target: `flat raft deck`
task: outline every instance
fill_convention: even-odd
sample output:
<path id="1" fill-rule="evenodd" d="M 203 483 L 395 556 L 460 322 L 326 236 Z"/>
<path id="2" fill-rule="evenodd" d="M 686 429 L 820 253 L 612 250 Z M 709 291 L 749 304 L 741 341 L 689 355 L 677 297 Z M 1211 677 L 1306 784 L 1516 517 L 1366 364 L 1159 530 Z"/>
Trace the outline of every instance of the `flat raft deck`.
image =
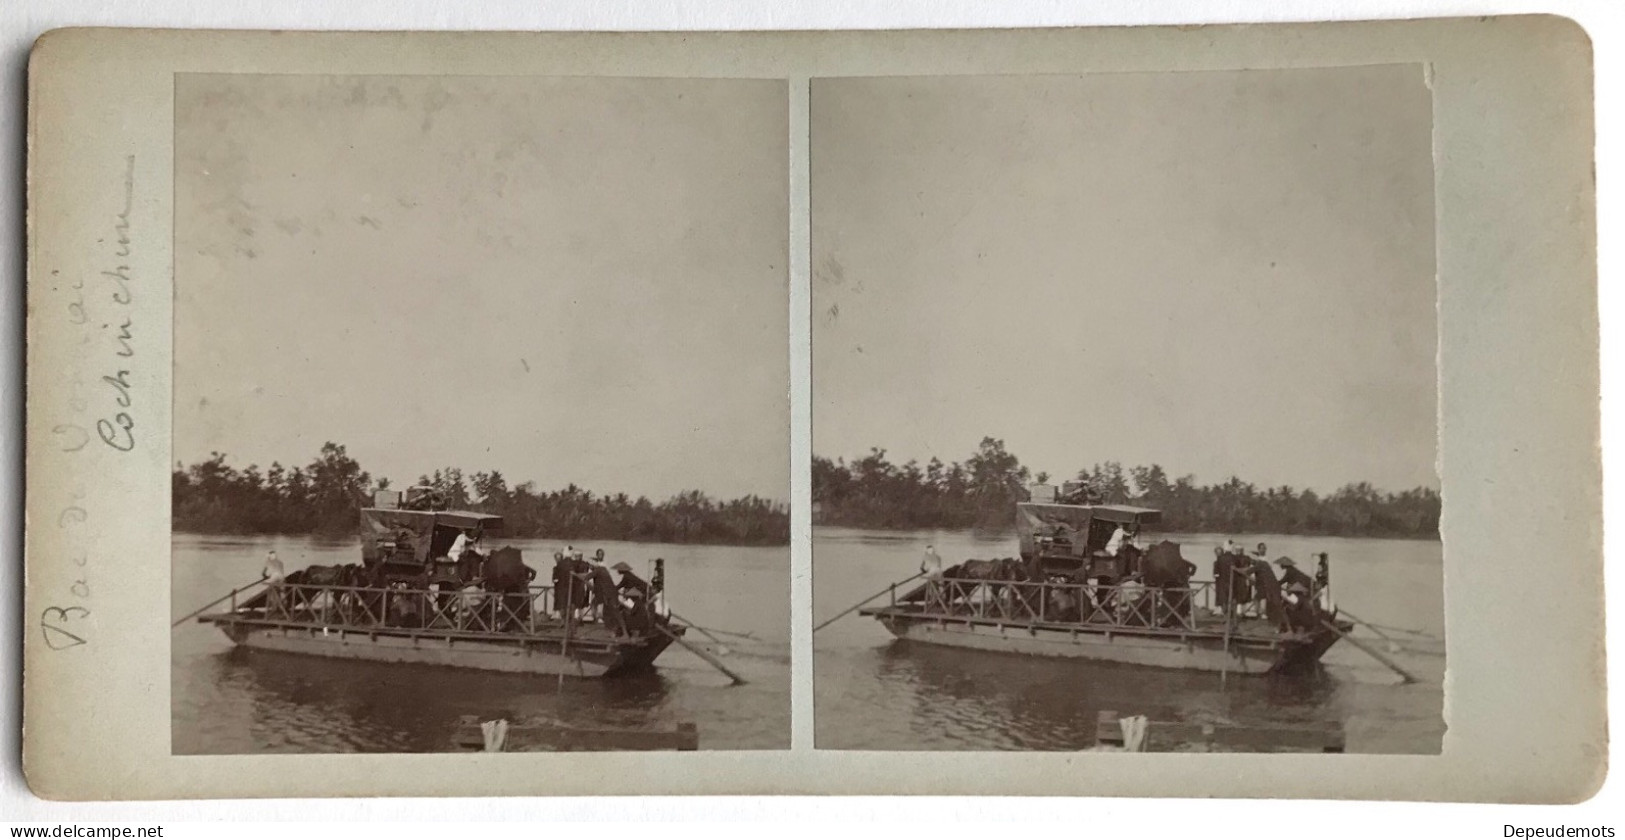
<path id="1" fill-rule="evenodd" d="M 421 664 L 526 674 L 605 677 L 649 669 L 657 657 L 688 628 L 660 622 L 628 636 L 617 636 L 598 622 L 571 622 L 536 614 L 486 621 L 479 615 L 446 614 L 417 627 L 372 620 L 366 613 L 359 622 L 353 610 L 326 608 L 278 608 L 260 605 L 198 616 L 197 622 L 216 626 L 239 647 L 380 662 Z"/>
<path id="2" fill-rule="evenodd" d="M 1239 615 L 1227 633 L 1225 616 L 1200 608 L 1180 612 L 1152 607 L 1151 614 L 1105 612 L 1086 620 L 1052 621 L 995 603 L 945 603 L 940 599 L 935 602 L 905 601 L 860 610 L 858 614 L 875 618 L 898 638 L 928 644 L 1039 656 L 1088 659 L 1154 667 L 1256 674 L 1292 672 L 1313 668 L 1325 652 L 1340 639 L 1339 633 L 1327 628 L 1286 632 L 1278 631 L 1273 623 L 1256 615 Z M 1341 631 L 1353 626 L 1322 615 Z"/>

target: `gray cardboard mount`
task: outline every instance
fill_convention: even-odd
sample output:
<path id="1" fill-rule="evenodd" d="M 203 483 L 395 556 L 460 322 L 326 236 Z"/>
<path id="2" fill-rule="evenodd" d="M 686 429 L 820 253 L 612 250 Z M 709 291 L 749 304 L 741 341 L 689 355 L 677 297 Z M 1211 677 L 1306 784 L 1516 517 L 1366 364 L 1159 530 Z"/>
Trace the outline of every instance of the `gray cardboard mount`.
<path id="1" fill-rule="evenodd" d="M 1582 29 L 1561 17 L 1513 17 L 1360 23 L 1049 30 L 677 34 L 331 33 L 61 30 L 38 42 L 30 69 L 24 766 L 38 795 L 65 799 L 592 794 L 983 794 L 1289 797 L 1560 802 L 1586 798 L 1606 774 L 1601 489 L 1591 47 Z M 783 78 L 790 82 L 791 343 L 807 341 L 807 89 L 811 77 L 877 75 L 1073 73 L 1340 66 L 1376 63 L 1424 63 L 1434 90 L 1439 290 L 1440 456 L 1448 634 L 1447 731 L 1441 756 L 823 752 L 811 748 L 808 353 L 792 346 L 794 739 L 791 751 L 677 754 L 171 755 L 169 728 L 169 595 L 173 85 L 175 73 L 585 75 Z M 126 343 L 82 322 L 81 296 L 114 292 Z"/>

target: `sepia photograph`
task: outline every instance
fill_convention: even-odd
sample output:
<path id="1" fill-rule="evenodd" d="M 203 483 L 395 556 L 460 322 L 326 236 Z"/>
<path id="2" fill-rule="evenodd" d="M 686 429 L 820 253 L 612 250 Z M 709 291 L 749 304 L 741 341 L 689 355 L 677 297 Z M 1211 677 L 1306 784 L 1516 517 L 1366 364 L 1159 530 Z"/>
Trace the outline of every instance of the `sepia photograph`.
<path id="1" fill-rule="evenodd" d="M 22 770 L 39 800 L 216 800 L 233 815 L 301 798 L 392 797 L 442 814 L 450 798 L 816 796 L 1263 799 L 1564 803 L 1592 797 L 1608 773 L 1592 47 L 1585 28 L 1551 16 L 1249 25 L 774 32 L 355 32 L 78 28 L 43 35 L 29 55 Z"/>
<path id="2" fill-rule="evenodd" d="M 174 363 L 171 569 L 171 735 L 174 754 L 785 749 L 790 739 L 787 90 L 783 80 L 649 78 L 176 74 L 174 85 Z"/>
<path id="3" fill-rule="evenodd" d="M 815 741 L 819 749 L 1439 753 L 1445 731 L 1443 549 L 1439 531 L 1437 309 L 1431 85 L 1422 64 L 1244 71 L 814 79 L 811 95 Z"/>

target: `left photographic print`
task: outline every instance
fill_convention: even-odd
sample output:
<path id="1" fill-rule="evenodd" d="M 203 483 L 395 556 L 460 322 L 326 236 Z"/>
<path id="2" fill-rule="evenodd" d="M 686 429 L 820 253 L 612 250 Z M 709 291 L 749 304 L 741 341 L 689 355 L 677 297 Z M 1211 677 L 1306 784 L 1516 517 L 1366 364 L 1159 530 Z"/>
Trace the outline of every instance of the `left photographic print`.
<path id="1" fill-rule="evenodd" d="M 785 749 L 790 745 L 787 83 L 781 80 L 567 77 L 179 75 L 174 86 L 174 356 L 171 595 L 171 743 L 174 754 L 378 752 Z"/>

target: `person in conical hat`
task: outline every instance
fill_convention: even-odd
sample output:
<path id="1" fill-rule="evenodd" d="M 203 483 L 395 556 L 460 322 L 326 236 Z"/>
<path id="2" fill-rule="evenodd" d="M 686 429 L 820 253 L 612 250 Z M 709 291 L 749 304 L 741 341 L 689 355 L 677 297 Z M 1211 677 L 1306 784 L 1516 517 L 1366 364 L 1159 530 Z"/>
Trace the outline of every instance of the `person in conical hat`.
<path id="1" fill-rule="evenodd" d="M 623 561 L 615 563 L 612 570 L 620 574 L 620 579 L 616 587 L 621 594 L 626 596 L 645 599 L 649 597 L 650 588 L 648 583 L 634 573 L 631 566 Z"/>
<path id="2" fill-rule="evenodd" d="M 627 630 L 632 633 L 640 634 L 650 632 L 652 621 L 650 606 L 651 590 L 649 584 L 634 573 L 630 565 L 622 561 L 615 564 L 612 569 L 621 575 L 617 587 L 618 594 L 626 599 L 623 619 Z"/>
<path id="3" fill-rule="evenodd" d="M 1280 580 L 1283 591 L 1296 587 L 1300 588 L 1305 595 L 1313 591 L 1313 580 L 1299 568 L 1292 558 L 1283 556 L 1274 562 L 1282 569 Z"/>

